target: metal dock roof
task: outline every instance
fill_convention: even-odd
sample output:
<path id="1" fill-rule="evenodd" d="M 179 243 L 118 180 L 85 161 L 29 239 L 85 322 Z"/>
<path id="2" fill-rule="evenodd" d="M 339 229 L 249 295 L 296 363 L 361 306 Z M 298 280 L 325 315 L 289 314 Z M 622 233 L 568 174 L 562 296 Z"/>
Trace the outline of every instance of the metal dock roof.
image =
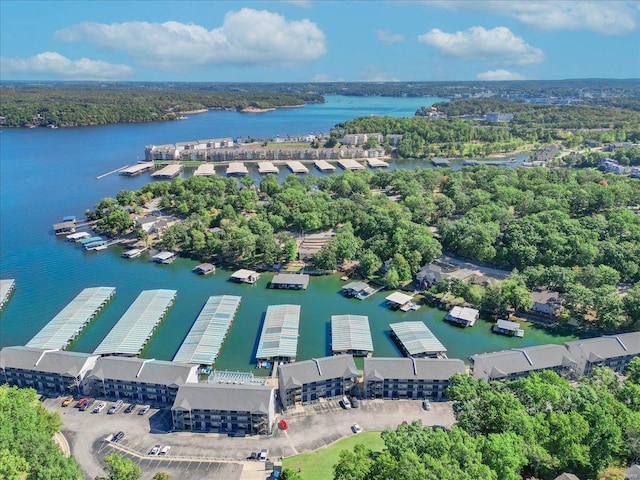
<path id="1" fill-rule="evenodd" d="M 301 305 L 283 304 L 285 305 L 274 305 L 268 306 L 255 359 L 262 360 L 267 360 L 278 357 L 285 358 L 295 358 L 297 353 L 298 331 Z"/>
<path id="2" fill-rule="evenodd" d="M 27 343 L 26 347 L 31 347 L 51 349 L 65 349 L 81 332 L 86 326 L 115 294 L 115 287 L 93 287 L 84 289 L 45 326 Z"/>
<path id="3" fill-rule="evenodd" d="M 337 163 L 342 169 L 355 171 L 356 170 L 364 170 L 365 166 L 352 159 L 339 159 Z"/>
<path id="4" fill-rule="evenodd" d="M 194 173 L 194 176 L 214 176 L 215 174 L 215 168 L 213 164 L 212 164 L 206 163 L 208 164 L 202 164 L 198 166 Z"/>
<path id="5" fill-rule="evenodd" d="M 335 352 L 361 351 L 366 352 L 373 352 L 373 345 L 368 316 L 356 315 L 332 315 L 331 320 L 332 351 Z"/>
<path id="6" fill-rule="evenodd" d="M 275 173 L 275 174 L 279 173 L 279 169 L 271 162 L 267 161 L 261 161 L 257 163 L 258 167 L 258 170 L 260 174 L 262 174 Z"/>
<path id="7" fill-rule="evenodd" d="M 214 363 L 241 301 L 241 296 L 221 295 L 223 296 L 211 296 L 205 304 L 173 360 L 175 362 L 209 365 Z"/>
<path id="8" fill-rule="evenodd" d="M 427 327 L 422 321 L 414 321 L 412 322 L 402 322 L 390 324 L 391 330 L 402 344 L 409 355 L 419 355 L 427 353 L 435 353 L 446 352 L 447 349 L 444 346 Z"/>
<path id="9" fill-rule="evenodd" d="M 292 173 L 308 173 L 309 171 L 307 167 L 299 161 L 287 161 L 287 166 Z"/>
<path id="10" fill-rule="evenodd" d="M 328 162 L 324 160 L 318 160 L 314 162 L 315 167 L 319 170 L 322 171 L 335 171 L 336 167 Z"/>
<path id="11" fill-rule="evenodd" d="M 114 353 L 135 356 L 140 352 L 173 302 L 177 292 L 173 290 L 157 289 L 159 290 L 146 290 L 141 293 L 96 349 L 93 353 L 100 354 Z"/>
<path id="12" fill-rule="evenodd" d="M 151 177 L 156 178 L 173 178 L 179 175 L 182 170 L 182 166 L 178 164 L 170 164 L 155 172 L 151 174 Z"/>
<path id="13" fill-rule="evenodd" d="M 248 174 L 248 170 L 244 164 L 245 163 L 239 162 L 230 162 L 226 170 L 226 175 L 243 175 Z"/>

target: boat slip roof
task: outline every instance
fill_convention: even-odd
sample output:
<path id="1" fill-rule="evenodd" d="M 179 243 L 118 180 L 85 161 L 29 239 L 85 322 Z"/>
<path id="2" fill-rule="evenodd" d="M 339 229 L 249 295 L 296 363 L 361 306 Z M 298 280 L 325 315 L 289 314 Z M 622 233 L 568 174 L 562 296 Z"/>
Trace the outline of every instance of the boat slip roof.
<path id="1" fill-rule="evenodd" d="M 286 304 L 284 305 L 272 305 L 267 308 L 266 314 L 256 355 L 256 359 L 270 359 L 276 357 L 280 357 L 295 358 L 297 352 L 298 332 L 301 305 L 294 305 Z"/>
<path id="2" fill-rule="evenodd" d="M 211 296 L 205 304 L 173 360 L 174 362 L 210 365 L 214 363 L 241 301 L 241 296 L 221 295 L 223 296 Z"/>
<path id="3" fill-rule="evenodd" d="M 177 164 L 171 164 L 164 167 L 160 170 L 151 174 L 152 177 L 170 177 L 177 176 L 180 172 L 182 170 L 182 166 Z"/>
<path id="4" fill-rule="evenodd" d="M 395 292 L 385 297 L 388 302 L 394 303 L 399 305 L 403 305 L 412 300 L 413 296 L 401 293 L 402 292 Z"/>
<path id="5" fill-rule="evenodd" d="M 141 173 L 154 167 L 154 164 L 151 162 L 147 162 L 145 163 L 138 163 L 132 166 L 126 167 L 128 168 L 121 169 L 119 173 L 123 175 L 135 175 Z"/>
<path id="6" fill-rule="evenodd" d="M 336 167 L 324 160 L 318 160 L 314 162 L 314 163 L 317 169 L 321 170 L 322 171 L 335 171 Z"/>
<path id="7" fill-rule="evenodd" d="M 365 167 L 361 164 L 354 160 L 350 159 L 341 159 L 339 160 L 338 161 L 338 165 L 345 170 L 363 170 Z"/>
<path id="8" fill-rule="evenodd" d="M 373 345 L 369 323 L 368 316 L 354 315 L 333 315 L 331 321 L 332 351 L 337 352 L 349 351 L 352 350 L 373 352 Z"/>
<path id="9" fill-rule="evenodd" d="M 239 162 L 230 162 L 227 168 L 226 173 L 228 175 L 248 174 L 248 170 L 244 164 L 245 163 Z"/>
<path id="10" fill-rule="evenodd" d="M 266 161 L 262 161 L 258 163 L 258 169 L 259 173 L 263 174 L 270 173 L 279 173 L 279 169 L 271 162 Z"/>
<path id="11" fill-rule="evenodd" d="M 215 174 L 215 166 L 212 164 L 202 164 L 197 167 L 197 168 L 194 173 L 195 176 L 214 176 Z"/>
<path id="12" fill-rule="evenodd" d="M 177 292 L 173 290 L 158 289 L 143 291 L 107 335 L 93 353 L 100 354 L 107 354 L 112 353 L 136 356 L 140 352 L 173 302 Z"/>
<path id="13" fill-rule="evenodd" d="M 95 287 L 84 289 L 28 342 L 26 346 L 30 347 L 52 349 L 65 349 L 71 341 L 77 337 L 83 329 L 115 293 L 115 287 Z"/>
<path id="14" fill-rule="evenodd" d="M 373 168 L 378 167 L 388 167 L 389 163 L 382 160 L 373 158 L 368 158 L 367 161 L 368 165 Z"/>
<path id="15" fill-rule="evenodd" d="M 291 161 L 287 162 L 287 167 L 294 173 L 308 173 L 308 169 L 305 165 L 298 161 Z"/>
<path id="16" fill-rule="evenodd" d="M 402 322 L 390 324 L 391 329 L 403 345 L 409 355 L 417 355 L 425 353 L 433 353 L 446 352 L 447 349 L 444 346 L 427 327 L 422 321 L 415 321 L 413 322 Z"/>

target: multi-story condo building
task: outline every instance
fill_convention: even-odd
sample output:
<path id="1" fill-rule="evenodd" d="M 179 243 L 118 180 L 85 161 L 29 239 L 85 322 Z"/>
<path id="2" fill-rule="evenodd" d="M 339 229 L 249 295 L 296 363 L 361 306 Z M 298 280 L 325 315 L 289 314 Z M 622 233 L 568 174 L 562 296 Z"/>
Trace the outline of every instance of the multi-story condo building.
<path id="1" fill-rule="evenodd" d="M 364 358 L 364 389 L 366 398 L 399 399 L 422 399 L 445 400 L 445 390 L 452 376 L 457 373 L 465 373 L 464 363 L 458 359 L 403 358 Z"/>
<path id="2" fill-rule="evenodd" d="M 577 374 L 582 375 L 590 375 L 594 367 L 603 366 L 607 366 L 617 372 L 622 372 L 632 359 L 640 354 L 640 331 L 610 336 L 604 336 L 595 338 L 572 341 L 566 343 L 569 353 L 577 362 Z"/>
<path id="3" fill-rule="evenodd" d="M 282 365 L 278 366 L 279 392 L 281 403 L 284 409 L 292 408 L 297 403 L 305 404 L 315 402 L 322 398 L 329 398 L 340 397 L 349 392 L 358 382 L 359 374 L 352 356 L 348 355 L 337 355 Z"/>

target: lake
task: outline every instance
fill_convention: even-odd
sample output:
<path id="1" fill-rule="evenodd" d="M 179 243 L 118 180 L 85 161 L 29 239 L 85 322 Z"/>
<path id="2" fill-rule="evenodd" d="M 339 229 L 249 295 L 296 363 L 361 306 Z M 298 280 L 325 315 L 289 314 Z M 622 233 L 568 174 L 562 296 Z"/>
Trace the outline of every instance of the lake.
<path id="1" fill-rule="evenodd" d="M 555 336 L 531 326 L 525 326 L 525 338 L 519 339 L 492 334 L 488 323 L 478 322 L 475 327 L 465 330 L 443 323 L 444 312 L 426 307 L 406 313 L 390 311 L 383 306 L 385 291 L 363 301 L 345 298 L 338 293 L 342 284 L 338 276 L 313 277 L 307 291 L 270 290 L 266 287 L 271 276 L 266 273 L 256 285 L 238 285 L 228 281 L 229 273 L 221 270 L 207 277 L 196 276 L 191 270 L 198 262 L 181 258 L 169 265 L 151 264 L 148 254 L 133 260 L 121 259 L 122 248 L 114 248 L 100 252 L 86 252 L 53 234 L 51 226 L 67 215 L 84 216 L 84 211 L 105 197 L 114 197 L 121 189 L 137 189 L 151 181 L 148 174 L 132 178 L 113 174 L 97 180 L 97 176 L 143 159 L 145 145 L 224 137 L 269 137 L 326 132 L 336 123 L 367 115 L 412 116 L 417 109 L 440 100 L 435 98 L 355 97 L 329 96 L 326 103 L 257 114 L 217 111 L 194 115 L 183 121 L 157 123 L 50 129 L 0 129 L 0 277 L 16 279 L 16 291 L 0 316 L 0 346 L 24 345 L 86 286 L 113 286 L 118 289 L 115 298 L 72 347 L 75 351 L 92 352 L 142 290 L 164 288 L 178 290 L 176 302 L 143 352 L 144 357 L 171 360 L 209 295 L 231 294 L 243 296 L 240 308 L 215 368 L 244 370 L 253 368 L 253 357 L 267 305 L 288 303 L 301 304 L 301 315 L 298 360 L 331 354 L 328 332 L 331 314 L 369 315 L 376 356 L 401 356 L 388 336 L 390 323 L 407 320 L 423 320 L 446 347 L 450 357 L 464 359 L 475 353 L 548 343 L 561 343 L 574 337 Z M 426 165 L 420 161 L 392 162 L 391 168 L 413 168 Z"/>

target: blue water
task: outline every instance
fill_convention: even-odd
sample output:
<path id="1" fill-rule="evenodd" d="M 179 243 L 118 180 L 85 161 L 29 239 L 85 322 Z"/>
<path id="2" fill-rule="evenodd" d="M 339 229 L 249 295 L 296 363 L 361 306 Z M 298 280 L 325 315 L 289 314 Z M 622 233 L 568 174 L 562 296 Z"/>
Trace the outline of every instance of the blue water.
<path id="1" fill-rule="evenodd" d="M 230 284 L 224 271 L 205 278 L 192 274 L 193 260 L 180 259 L 168 266 L 151 264 L 147 255 L 133 261 L 120 258 L 121 249 L 115 248 L 101 252 L 86 252 L 52 234 L 51 225 L 67 215 L 84 216 L 84 211 L 105 197 L 114 197 L 121 189 L 137 189 L 150 181 L 148 174 L 133 179 L 113 174 L 97 180 L 97 176 L 137 161 L 144 156 L 145 145 L 210 138 L 247 136 L 267 137 L 326 132 L 337 123 L 364 115 L 412 116 L 419 107 L 430 105 L 440 99 L 329 96 L 326 103 L 259 114 L 217 111 L 194 115 L 183 121 L 159 123 L 52 129 L 0 129 L 0 278 L 16 278 L 16 292 L 0 316 L 0 346 L 24 345 L 86 286 L 116 286 L 116 298 L 89 327 L 72 349 L 90 353 L 143 289 L 169 288 L 178 290 L 176 303 L 145 350 L 144 356 L 165 359 L 172 358 L 209 295 L 234 294 L 243 296 L 242 304 L 216 367 L 245 369 L 250 367 L 263 314 L 270 303 L 298 303 L 302 305 L 299 359 L 328 354 L 327 325 L 333 313 L 369 314 L 376 353 L 380 355 L 400 355 L 388 338 L 388 324 L 399 320 L 420 319 L 429 325 L 454 357 L 465 358 L 474 352 L 563 340 L 533 329 L 524 339 L 508 339 L 487 333 L 484 328 L 462 331 L 442 323 L 442 312 L 423 307 L 420 311 L 401 314 L 381 308 L 383 293 L 363 303 L 338 296 L 340 282 L 336 277 L 314 278 L 307 292 L 276 292 L 266 289 L 267 276 L 256 286 Z M 392 168 L 413 168 L 422 162 L 393 163 Z"/>

